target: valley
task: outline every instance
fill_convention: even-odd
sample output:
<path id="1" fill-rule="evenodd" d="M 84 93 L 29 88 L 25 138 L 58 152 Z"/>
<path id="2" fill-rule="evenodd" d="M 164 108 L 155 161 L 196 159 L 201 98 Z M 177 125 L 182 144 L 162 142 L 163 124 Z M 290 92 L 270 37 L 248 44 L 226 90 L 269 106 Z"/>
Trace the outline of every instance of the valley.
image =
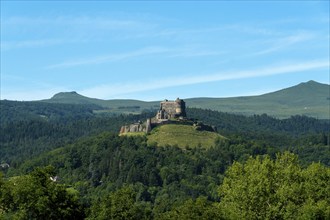
<path id="1" fill-rule="evenodd" d="M 327 178 L 329 180 L 330 153 L 329 144 L 329 119 L 321 119 L 300 114 L 282 118 L 265 114 L 249 113 L 246 107 L 244 113 L 215 111 L 208 107 L 222 101 L 211 102 L 207 99 L 195 99 L 201 109 L 189 106 L 191 99 L 186 102 L 187 108 L 176 106 L 176 102 L 164 101 L 166 107 L 161 107 L 155 102 L 150 103 L 122 100 L 111 106 L 112 101 L 92 100 L 72 92 L 69 98 L 65 92 L 56 101 L 24 102 L 1 100 L 0 147 L 0 217 L 10 219 L 19 216 L 33 216 L 38 219 L 44 216 L 61 216 L 65 218 L 88 219 L 126 218 L 135 219 L 168 219 L 197 218 L 210 216 L 214 219 L 235 219 L 238 212 L 243 215 L 246 210 L 237 211 L 237 205 L 246 205 L 252 198 L 261 198 L 253 204 L 253 213 L 262 216 L 270 215 L 268 207 L 263 207 L 263 198 L 275 206 L 279 200 L 294 200 L 295 212 L 285 205 L 281 210 L 288 217 L 313 215 L 308 206 L 325 217 L 329 202 Z M 289 92 L 285 90 L 263 96 L 270 100 L 282 100 L 283 94 L 301 90 L 289 88 Z M 239 200 L 234 196 L 238 193 L 244 194 L 239 185 L 255 190 L 253 194 L 246 195 L 249 200 Z M 282 197 L 281 190 L 291 190 L 296 184 L 304 184 L 304 190 L 295 189 L 295 193 Z M 153 128 L 148 131 L 133 126 L 141 126 L 149 119 Z M 140 110 L 128 113 L 123 106 L 131 106 Z M 278 188 L 268 182 L 276 182 L 283 177 L 289 181 L 281 181 Z M 264 97 L 235 98 L 242 101 L 259 99 Z M 260 186 L 262 190 L 257 190 L 255 182 L 267 181 Z M 300 176 L 299 182 L 292 178 L 287 173 Z M 297 100 L 296 105 L 304 106 L 308 102 Z M 323 192 L 318 196 L 312 192 L 316 189 Z M 271 189 L 275 194 L 262 194 Z M 258 106 L 260 112 L 264 112 L 262 107 Z M 317 180 L 319 185 L 311 185 Z M 228 188 L 232 184 L 239 187 Z M 118 111 L 109 113 L 112 108 Z M 58 209 L 49 209 L 55 205 Z M 299 96 L 293 92 L 292 97 Z M 284 166 L 282 160 L 289 164 Z M 253 172 L 257 169 L 263 172 Z M 268 173 L 267 177 L 261 175 Z"/>

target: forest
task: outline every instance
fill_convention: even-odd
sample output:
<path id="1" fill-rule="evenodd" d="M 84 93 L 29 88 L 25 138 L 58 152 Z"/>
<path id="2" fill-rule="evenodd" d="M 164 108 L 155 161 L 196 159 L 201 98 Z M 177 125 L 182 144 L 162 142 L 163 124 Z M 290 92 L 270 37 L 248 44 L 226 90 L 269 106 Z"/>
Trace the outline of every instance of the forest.
<path id="1" fill-rule="evenodd" d="M 153 116 L 155 112 L 144 112 L 138 115 L 122 115 L 94 114 L 95 106 L 26 102 L 1 101 L 0 146 L 0 163 L 10 165 L 0 167 L 0 219 L 189 219 L 330 219 L 330 172 L 329 121 L 297 115 L 287 119 L 278 119 L 265 115 L 244 116 L 202 109 L 188 108 L 186 113 L 189 117 L 217 127 L 218 133 L 226 137 L 215 141 L 213 147 L 193 147 L 180 148 L 176 146 L 161 146 L 147 144 L 147 136 L 118 136 L 120 125 L 136 122 Z"/>

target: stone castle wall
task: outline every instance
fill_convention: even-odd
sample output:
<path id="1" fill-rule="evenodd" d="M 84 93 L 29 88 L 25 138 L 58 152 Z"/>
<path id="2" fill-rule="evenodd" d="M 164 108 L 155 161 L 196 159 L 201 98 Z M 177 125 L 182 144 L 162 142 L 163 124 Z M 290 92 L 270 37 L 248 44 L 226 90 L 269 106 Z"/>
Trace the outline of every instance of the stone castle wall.
<path id="1" fill-rule="evenodd" d="M 150 132 L 152 128 L 151 119 L 146 119 L 148 120 L 144 123 L 141 123 L 141 122 L 128 125 L 122 126 L 120 130 L 120 134 L 122 134 L 132 132 L 146 132 L 146 133 Z"/>
<path id="2" fill-rule="evenodd" d="M 174 101 L 170 101 L 166 100 L 160 103 L 160 108 L 156 116 L 157 119 L 170 119 L 182 117 L 186 117 L 185 104 L 186 103 L 182 100 L 178 98 Z"/>

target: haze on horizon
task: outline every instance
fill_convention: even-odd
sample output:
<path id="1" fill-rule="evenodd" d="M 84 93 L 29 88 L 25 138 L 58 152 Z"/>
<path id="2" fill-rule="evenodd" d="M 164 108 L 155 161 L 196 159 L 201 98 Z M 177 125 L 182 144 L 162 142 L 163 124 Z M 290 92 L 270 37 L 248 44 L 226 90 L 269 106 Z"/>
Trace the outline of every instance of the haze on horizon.
<path id="1" fill-rule="evenodd" d="M 68 2 L 60 1 L 47 2 L 35 1 L 1 1 L 1 99 L 18 100 L 38 100 L 50 98 L 57 92 L 76 91 L 84 96 L 102 99 L 136 99 L 148 101 L 180 96 L 180 98 L 203 97 L 226 97 L 256 95 L 278 90 L 311 80 L 329 84 L 330 40 L 329 1 L 294 1 L 290 2 L 222 1 L 141 2 L 73 1 Z"/>

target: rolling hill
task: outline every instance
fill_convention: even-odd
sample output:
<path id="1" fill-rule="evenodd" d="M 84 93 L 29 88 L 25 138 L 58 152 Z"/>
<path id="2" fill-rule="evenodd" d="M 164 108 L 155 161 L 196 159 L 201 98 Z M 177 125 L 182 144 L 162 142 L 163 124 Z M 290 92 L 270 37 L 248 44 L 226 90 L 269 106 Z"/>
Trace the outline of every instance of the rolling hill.
<path id="1" fill-rule="evenodd" d="M 246 115 L 261 114 L 265 113 L 280 118 L 287 118 L 293 115 L 304 115 L 321 119 L 330 119 L 330 109 L 329 105 L 330 101 L 330 86 L 326 84 L 322 84 L 314 81 L 310 81 L 291 87 L 270 93 L 257 96 L 249 96 L 229 98 L 195 98 L 185 99 L 187 107 L 209 109 L 219 111 Z M 103 108 L 102 110 L 95 110 L 96 113 L 108 112 L 109 113 L 140 113 L 144 110 L 151 110 L 153 111 L 159 108 L 159 101 L 148 102 L 136 100 L 104 100 L 86 97 L 74 92 L 66 92 L 54 95 L 51 99 L 43 100 L 43 102 L 54 103 L 87 104 L 92 104 L 97 105 Z"/>
<path id="2" fill-rule="evenodd" d="M 134 100 L 127 99 L 105 100 L 99 99 L 86 97 L 81 95 L 74 91 L 70 92 L 63 92 L 55 94 L 51 99 L 42 100 L 42 102 L 53 103 L 77 104 L 95 105 L 99 106 L 103 108 L 103 110 L 97 110 L 94 112 L 99 113 L 106 112 L 118 114 L 123 113 L 140 113 L 144 110 L 149 110 L 158 109 L 159 105 L 159 101 L 149 102 Z"/>
<path id="3" fill-rule="evenodd" d="M 330 86 L 325 84 L 318 83 L 314 81 L 310 81 L 289 88 L 283 89 L 278 91 L 257 96 L 251 96 L 228 98 L 201 98 L 187 99 L 186 101 L 188 106 L 221 111 L 226 112 L 242 114 L 246 115 L 261 114 L 265 113 L 280 118 L 286 118 L 295 115 L 304 115 L 321 119 L 330 119 Z"/>

